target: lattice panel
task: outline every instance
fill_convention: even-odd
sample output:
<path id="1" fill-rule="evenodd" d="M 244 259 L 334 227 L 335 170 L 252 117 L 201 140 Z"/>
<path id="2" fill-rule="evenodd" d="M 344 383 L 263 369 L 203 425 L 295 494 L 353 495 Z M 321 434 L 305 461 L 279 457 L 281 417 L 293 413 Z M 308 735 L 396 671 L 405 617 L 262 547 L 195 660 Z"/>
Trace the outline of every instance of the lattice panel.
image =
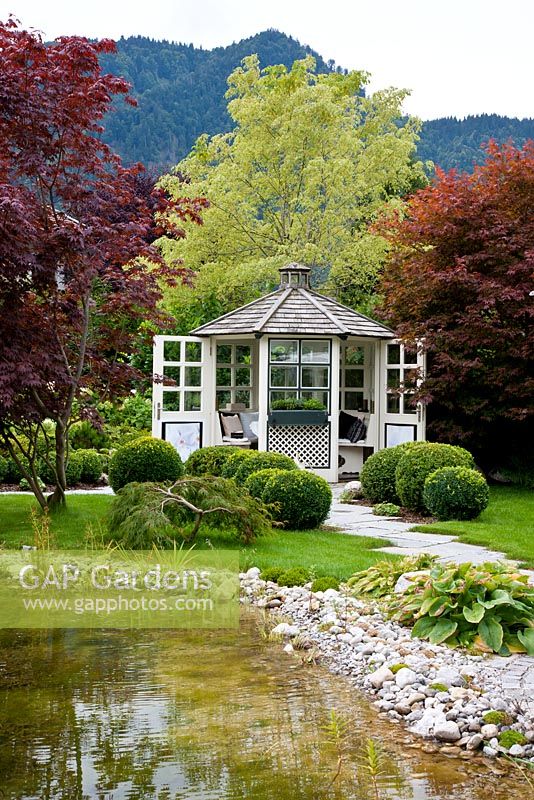
<path id="1" fill-rule="evenodd" d="M 293 425 L 269 426 L 268 433 L 268 450 L 286 454 L 298 461 L 303 467 L 318 468 L 328 468 L 330 460 L 330 424 L 322 426 L 316 425 Z"/>

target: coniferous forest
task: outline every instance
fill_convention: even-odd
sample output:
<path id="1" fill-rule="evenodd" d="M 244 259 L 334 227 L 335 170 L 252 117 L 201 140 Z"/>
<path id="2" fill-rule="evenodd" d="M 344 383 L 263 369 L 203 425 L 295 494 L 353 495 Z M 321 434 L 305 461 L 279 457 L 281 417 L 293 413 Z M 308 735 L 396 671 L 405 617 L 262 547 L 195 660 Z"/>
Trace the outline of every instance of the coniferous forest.
<path id="1" fill-rule="evenodd" d="M 106 139 L 128 164 L 140 160 L 160 172 L 174 165 L 187 154 L 198 136 L 203 133 L 214 134 L 231 129 L 224 96 L 227 77 L 246 55 L 257 53 L 262 66 L 283 64 L 289 67 L 293 61 L 311 53 L 316 59 L 318 73 L 341 68 L 291 37 L 275 30 L 268 30 L 228 46 L 206 50 L 192 45 L 153 40 L 140 36 L 119 39 L 117 54 L 102 54 L 100 60 L 105 70 L 124 77 L 132 86 L 132 93 L 139 105 L 133 108 L 120 99 L 106 121 Z M 482 163 L 484 156 L 480 146 L 491 138 L 502 144 L 511 139 L 518 147 L 534 135 L 534 119 L 518 119 L 486 114 L 463 119 L 443 118 L 424 122 L 417 154 L 423 160 L 430 160 L 446 170 L 453 168 L 470 172 L 474 163 Z"/>

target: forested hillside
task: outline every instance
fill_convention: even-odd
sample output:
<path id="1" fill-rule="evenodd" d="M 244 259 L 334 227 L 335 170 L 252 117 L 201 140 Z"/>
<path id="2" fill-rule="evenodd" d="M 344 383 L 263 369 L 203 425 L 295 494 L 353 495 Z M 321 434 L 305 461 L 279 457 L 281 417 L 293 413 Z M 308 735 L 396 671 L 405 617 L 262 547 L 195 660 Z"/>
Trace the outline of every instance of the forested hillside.
<path id="1" fill-rule="evenodd" d="M 418 155 L 423 160 L 430 159 L 443 169 L 447 170 L 454 168 L 464 171 L 471 171 L 474 163 L 482 163 L 484 155 L 481 145 L 491 139 L 503 144 L 511 139 L 517 146 L 522 146 L 527 139 L 534 139 L 534 119 L 520 119 L 485 114 L 477 116 L 469 116 L 463 120 L 449 117 L 424 122 L 421 139 L 418 146 Z"/>
<path id="2" fill-rule="evenodd" d="M 196 48 L 191 45 L 152 40 L 141 36 L 118 40 L 117 55 L 103 55 L 100 60 L 104 70 L 123 76 L 133 85 L 132 93 L 139 103 L 135 109 L 119 101 L 114 112 L 106 119 L 106 139 L 126 162 L 139 161 L 159 168 L 174 165 L 187 154 L 198 136 L 203 133 L 215 134 L 229 129 L 230 121 L 226 109 L 225 95 L 227 78 L 244 57 L 256 52 L 262 65 L 283 64 L 289 67 L 296 60 L 310 53 L 316 58 L 318 71 L 323 72 L 333 69 L 333 62 L 325 63 L 321 56 L 292 38 L 275 30 L 269 30 L 229 46 L 207 50 Z"/>
<path id="3" fill-rule="evenodd" d="M 228 46 L 207 50 L 189 45 L 153 40 L 140 36 L 119 40 L 117 55 L 101 55 L 101 62 L 105 70 L 125 77 L 132 85 L 139 106 L 133 108 L 120 101 L 106 120 L 106 139 L 127 163 L 139 160 L 162 171 L 175 164 L 187 154 L 198 136 L 203 133 L 215 134 L 231 128 L 224 97 L 227 77 L 245 56 L 256 53 L 262 65 L 283 64 L 289 67 L 296 60 L 311 52 L 317 60 L 317 71 L 323 72 L 335 69 L 333 61 L 325 62 L 321 56 L 291 37 L 274 30 L 269 30 Z M 516 145 L 522 145 L 527 138 L 534 138 L 534 119 L 519 120 L 495 115 L 468 116 L 465 120 L 446 118 L 424 122 L 418 150 L 420 159 L 433 161 L 446 169 L 455 168 L 470 171 L 474 163 L 484 160 L 480 145 L 491 137 L 502 143 L 512 138 Z"/>

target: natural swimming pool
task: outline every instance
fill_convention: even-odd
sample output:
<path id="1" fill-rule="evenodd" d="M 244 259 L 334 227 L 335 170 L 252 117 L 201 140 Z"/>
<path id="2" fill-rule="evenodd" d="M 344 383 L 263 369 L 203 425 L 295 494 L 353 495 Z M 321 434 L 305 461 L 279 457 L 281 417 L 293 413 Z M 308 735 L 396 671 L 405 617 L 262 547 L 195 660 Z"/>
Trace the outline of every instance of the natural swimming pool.
<path id="1" fill-rule="evenodd" d="M 484 764 L 421 751 L 420 744 L 397 725 L 383 720 L 347 680 L 330 674 L 325 668 L 304 663 L 260 638 L 253 613 L 244 611 L 239 631 L 117 631 L 65 630 L 0 632 L 0 799 L 5 800 L 234 800 L 245 798 L 256 800 L 446 800 L 504 800 L 511 796 L 527 800 L 530 791 L 518 772 L 494 775 Z M 333 708 L 348 722 L 343 748 L 341 771 L 336 779 L 339 752 L 324 729 Z M 363 753 L 368 736 L 383 748 L 376 793 L 366 769 Z"/>

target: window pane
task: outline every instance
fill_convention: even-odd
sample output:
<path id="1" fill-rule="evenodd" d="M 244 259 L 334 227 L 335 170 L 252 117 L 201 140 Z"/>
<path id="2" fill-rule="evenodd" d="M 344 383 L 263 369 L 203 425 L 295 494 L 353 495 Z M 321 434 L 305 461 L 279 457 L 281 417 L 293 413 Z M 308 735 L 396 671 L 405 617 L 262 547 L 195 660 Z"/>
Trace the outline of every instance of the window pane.
<path id="1" fill-rule="evenodd" d="M 201 367 L 197 367 L 185 366 L 185 377 L 184 386 L 201 386 Z"/>
<path id="2" fill-rule="evenodd" d="M 330 344 L 328 340 L 320 340 L 316 341 L 302 341 L 301 360 L 304 363 L 329 363 L 330 353 Z"/>
<path id="3" fill-rule="evenodd" d="M 294 363 L 298 361 L 298 342 L 295 340 L 271 340 L 270 345 L 270 357 L 272 362 L 289 362 Z"/>
<path id="4" fill-rule="evenodd" d="M 345 372 L 345 386 L 348 388 L 363 388 L 364 384 L 364 370 L 355 368 L 348 368 Z"/>
<path id="5" fill-rule="evenodd" d="M 171 341 L 169 342 L 164 342 L 164 361 L 181 361 L 181 342 L 176 342 Z"/>
<path id="6" fill-rule="evenodd" d="M 240 367 L 236 369 L 236 386 L 251 386 L 251 373 L 250 368 L 246 367 Z"/>
<path id="7" fill-rule="evenodd" d="M 271 369 L 271 386 L 276 387 L 297 387 L 297 367 L 272 366 Z"/>
<path id="8" fill-rule="evenodd" d="M 388 344 L 387 351 L 387 364 L 400 364 L 400 344 Z"/>
<path id="9" fill-rule="evenodd" d="M 417 352 L 416 348 L 413 348 L 405 346 L 404 349 L 404 363 L 406 364 L 413 365 L 417 364 Z"/>
<path id="10" fill-rule="evenodd" d="M 418 369 L 404 369 L 404 383 L 403 388 L 407 391 L 414 391 L 417 387 Z"/>
<path id="11" fill-rule="evenodd" d="M 236 345 L 236 364 L 250 364 L 252 359 L 251 358 L 251 349 L 250 345 Z"/>
<path id="12" fill-rule="evenodd" d="M 186 342 L 186 356 L 185 360 L 188 362 L 201 362 L 201 342 Z"/>
<path id="13" fill-rule="evenodd" d="M 225 364 L 227 363 L 231 363 L 231 358 L 232 350 L 231 345 L 217 345 L 217 363 L 221 363 Z"/>
<path id="14" fill-rule="evenodd" d="M 185 411 L 201 411 L 201 392 L 190 392 L 186 391 L 184 394 L 184 403 Z"/>
<path id="15" fill-rule="evenodd" d="M 365 352 L 362 346 L 351 345 L 347 345 L 345 349 L 345 364 L 350 365 L 364 365 L 364 354 Z"/>
<path id="16" fill-rule="evenodd" d="M 410 393 L 406 393 L 408 394 L 403 395 L 403 406 L 404 406 L 403 410 L 405 414 L 417 414 L 417 403 L 414 395 Z"/>
<path id="17" fill-rule="evenodd" d="M 223 408 L 229 403 L 231 403 L 231 391 L 216 391 L 216 403 L 217 409 Z"/>
<path id="18" fill-rule="evenodd" d="M 345 402 L 344 406 L 345 410 L 362 410 L 364 403 L 364 396 L 363 392 L 345 392 Z"/>
<path id="19" fill-rule="evenodd" d="M 164 385 L 180 385 L 181 377 L 180 378 L 181 367 L 172 367 L 164 366 Z"/>
<path id="20" fill-rule="evenodd" d="M 328 387 L 329 368 L 327 367 L 301 367 L 301 383 L 302 387 Z"/>
<path id="21" fill-rule="evenodd" d="M 226 387 L 226 386 L 230 387 L 232 382 L 231 379 L 231 368 L 217 368 L 216 373 L 216 382 L 217 386 Z"/>
<path id="22" fill-rule="evenodd" d="M 301 398 L 305 400 L 310 399 L 318 400 L 327 410 L 329 403 L 329 392 L 325 391 L 316 391 L 301 391 Z"/>
<path id="23" fill-rule="evenodd" d="M 387 413 L 400 413 L 400 399 L 399 395 L 395 395 L 389 394 L 387 397 Z"/>
<path id="24" fill-rule="evenodd" d="M 162 411 L 180 411 L 180 398 L 181 392 L 176 392 L 164 391 L 163 396 Z"/>
<path id="25" fill-rule="evenodd" d="M 270 403 L 271 405 L 274 401 L 297 397 L 296 391 L 272 391 L 270 394 Z"/>
<path id="26" fill-rule="evenodd" d="M 399 388 L 400 384 L 400 369 L 387 369 L 387 389 L 395 389 Z"/>
<path id="27" fill-rule="evenodd" d="M 247 408 L 250 408 L 251 404 L 251 394 L 249 390 L 245 390 L 241 389 L 236 391 L 235 396 L 237 403 L 244 403 Z"/>

